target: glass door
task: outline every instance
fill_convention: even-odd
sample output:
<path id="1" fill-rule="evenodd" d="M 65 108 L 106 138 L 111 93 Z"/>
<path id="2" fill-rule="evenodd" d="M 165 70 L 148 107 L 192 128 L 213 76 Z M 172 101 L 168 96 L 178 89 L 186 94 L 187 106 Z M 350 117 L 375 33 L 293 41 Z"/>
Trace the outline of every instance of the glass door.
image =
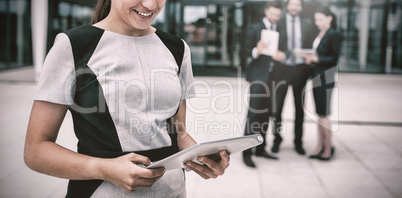
<path id="1" fill-rule="evenodd" d="M 205 23 L 207 16 L 207 10 L 206 6 L 184 6 L 184 14 L 183 18 L 184 24 L 184 38 L 190 48 L 192 61 L 193 66 L 205 66 L 206 58 L 205 48 L 206 42 L 205 37 L 206 39 L 206 23 Z"/>
<path id="2" fill-rule="evenodd" d="M 242 9 L 237 7 L 233 5 L 226 5 L 212 4 L 207 6 L 207 13 L 208 13 L 206 21 L 207 32 L 206 55 L 207 59 L 206 64 L 210 66 L 217 66 L 238 67 L 240 63 L 240 48 L 242 21 Z"/>
<path id="3" fill-rule="evenodd" d="M 214 4 L 210 4 L 206 5 L 188 5 L 184 6 L 184 14 L 183 18 L 184 22 L 184 38 L 189 45 L 192 52 L 192 61 L 194 66 L 208 66 L 231 67 L 240 67 L 241 52 L 241 41 L 243 21 L 243 12 L 242 5 L 224 4 L 226 5 Z"/>
<path id="4" fill-rule="evenodd" d="M 19 67 L 23 66 L 32 65 L 32 47 L 30 9 L 31 5 L 29 0 L 21 0 L 17 1 L 13 0 L 4 0 L 0 2 L 0 70 L 10 69 Z"/>

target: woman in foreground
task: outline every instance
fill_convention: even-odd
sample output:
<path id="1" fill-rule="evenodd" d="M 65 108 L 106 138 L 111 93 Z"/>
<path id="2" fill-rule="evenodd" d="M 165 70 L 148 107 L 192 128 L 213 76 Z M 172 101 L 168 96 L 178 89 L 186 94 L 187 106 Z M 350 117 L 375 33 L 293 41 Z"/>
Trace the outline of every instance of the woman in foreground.
<path id="1" fill-rule="evenodd" d="M 67 197 L 185 197 L 185 181 L 183 169 L 166 171 L 162 168 L 156 169 L 147 169 L 142 167 L 196 144 L 185 129 L 186 99 L 195 96 L 194 88 L 190 85 L 193 80 L 189 47 L 184 41 L 152 27 L 152 22 L 162 9 L 167 0 L 99 0 L 94 13 L 92 24 L 73 29 L 57 35 L 54 45 L 46 58 L 38 85 L 26 136 L 24 159 L 27 166 L 36 171 L 53 176 L 69 179 Z M 224 151 L 220 151 L 221 160 L 217 162 L 205 157 L 198 158 L 204 165 L 188 162 L 184 165 L 205 179 L 219 177 L 229 165 L 229 155 Z M 61 124 L 68 109 L 72 113 L 74 125 L 74 131 L 79 141 L 77 152 L 71 151 L 55 143 Z"/>

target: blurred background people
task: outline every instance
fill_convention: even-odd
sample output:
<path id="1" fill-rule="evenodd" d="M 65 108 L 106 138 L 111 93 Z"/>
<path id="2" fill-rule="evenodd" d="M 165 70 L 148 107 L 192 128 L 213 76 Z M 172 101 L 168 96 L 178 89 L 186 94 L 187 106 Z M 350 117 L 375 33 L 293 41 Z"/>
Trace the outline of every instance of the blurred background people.
<path id="1" fill-rule="evenodd" d="M 308 44 L 311 43 L 311 33 L 309 32 L 313 26 L 311 21 L 307 18 L 303 18 L 299 15 L 302 10 L 303 4 L 303 0 L 290 0 L 286 2 L 286 14 L 278 21 L 278 31 L 280 34 L 279 48 L 285 58 L 275 67 L 275 86 L 273 90 L 276 97 L 274 109 L 275 118 L 274 123 L 274 133 L 275 139 L 271 151 L 275 153 L 279 152 L 279 148 L 282 138 L 280 134 L 284 129 L 282 125 L 282 112 L 285 99 L 289 85 L 292 85 L 293 90 L 295 109 L 295 124 L 294 128 L 295 134 L 294 142 L 296 152 L 301 155 L 305 155 L 305 151 L 302 145 L 303 126 L 304 118 L 303 102 L 305 85 L 310 73 L 309 67 L 304 63 L 304 59 L 301 57 L 296 57 L 293 53 L 293 49 L 307 48 Z"/>
<path id="2" fill-rule="evenodd" d="M 250 84 L 249 108 L 245 128 L 245 135 L 248 135 L 258 133 L 264 136 L 264 143 L 256 147 L 256 156 L 264 157 L 270 159 L 278 159 L 265 151 L 266 143 L 266 133 L 268 128 L 269 120 L 271 113 L 271 89 L 270 85 L 273 78 L 272 71 L 275 64 L 271 56 L 261 54 L 262 50 L 267 47 L 266 43 L 261 41 L 261 31 L 264 29 L 275 31 L 277 30 L 277 23 L 281 15 L 282 4 L 278 1 L 275 1 L 266 3 L 265 16 L 260 23 L 254 24 L 251 27 L 247 32 L 246 43 L 246 50 L 247 56 L 253 59 L 249 65 L 246 72 L 246 79 Z M 243 152 L 243 160 L 246 165 L 250 167 L 255 167 L 255 163 L 251 160 L 252 150 L 249 149 Z"/>
<path id="3" fill-rule="evenodd" d="M 319 32 L 312 44 L 312 48 L 316 50 L 316 54 L 305 54 L 304 56 L 306 63 L 312 67 L 313 83 L 313 90 L 316 112 L 319 116 L 318 125 L 318 138 L 317 145 L 312 155 L 308 156 L 311 158 L 315 158 L 321 160 L 330 160 L 334 155 L 335 150 L 333 146 L 332 138 L 331 123 L 328 117 L 330 114 L 331 99 L 332 91 L 335 85 L 334 75 L 336 71 L 336 67 L 340 52 L 341 40 L 340 36 L 336 30 L 336 17 L 328 7 L 322 7 L 314 13 L 315 24 L 319 30 Z"/>

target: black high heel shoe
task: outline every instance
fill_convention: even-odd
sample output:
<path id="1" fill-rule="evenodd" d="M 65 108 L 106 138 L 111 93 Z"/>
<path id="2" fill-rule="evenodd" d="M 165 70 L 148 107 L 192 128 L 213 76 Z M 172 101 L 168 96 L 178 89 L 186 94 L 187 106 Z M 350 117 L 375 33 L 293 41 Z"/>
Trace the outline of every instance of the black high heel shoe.
<path id="1" fill-rule="evenodd" d="M 331 147 L 331 153 L 329 157 L 325 158 L 321 157 L 323 156 L 318 157 L 319 160 L 324 161 L 328 161 L 332 159 L 334 155 L 335 151 L 335 148 L 333 147 Z"/>
<path id="2" fill-rule="evenodd" d="M 324 147 L 322 147 L 322 148 L 318 154 L 314 155 L 309 155 L 309 159 L 318 159 L 320 156 L 321 158 L 321 156 L 324 151 Z"/>

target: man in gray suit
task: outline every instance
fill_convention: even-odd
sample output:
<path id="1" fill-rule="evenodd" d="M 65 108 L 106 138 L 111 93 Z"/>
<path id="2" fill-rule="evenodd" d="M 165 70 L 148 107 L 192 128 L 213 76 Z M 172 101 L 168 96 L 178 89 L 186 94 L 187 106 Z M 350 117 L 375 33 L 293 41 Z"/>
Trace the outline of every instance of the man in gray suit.
<path id="1" fill-rule="evenodd" d="M 247 68 L 246 73 L 246 79 L 250 84 L 250 92 L 249 109 L 245 129 L 245 135 L 256 134 L 261 134 L 264 138 L 264 143 L 256 147 L 256 156 L 272 159 L 278 159 L 265 151 L 266 143 L 265 138 L 271 113 L 271 82 L 273 78 L 273 69 L 275 65 L 274 59 L 276 58 L 275 55 L 273 57 L 262 54 L 262 50 L 268 46 L 263 42 L 261 40 L 261 31 L 264 29 L 275 31 L 277 30 L 277 23 L 280 18 L 282 6 L 279 1 L 274 1 L 272 2 L 268 2 L 264 11 L 265 16 L 261 22 L 252 26 L 247 32 L 246 48 L 245 51 L 247 57 L 251 57 L 253 59 Z M 250 167 L 255 167 L 255 165 L 251 159 L 252 151 L 253 150 L 249 149 L 243 152 L 243 160 L 246 165 Z"/>

